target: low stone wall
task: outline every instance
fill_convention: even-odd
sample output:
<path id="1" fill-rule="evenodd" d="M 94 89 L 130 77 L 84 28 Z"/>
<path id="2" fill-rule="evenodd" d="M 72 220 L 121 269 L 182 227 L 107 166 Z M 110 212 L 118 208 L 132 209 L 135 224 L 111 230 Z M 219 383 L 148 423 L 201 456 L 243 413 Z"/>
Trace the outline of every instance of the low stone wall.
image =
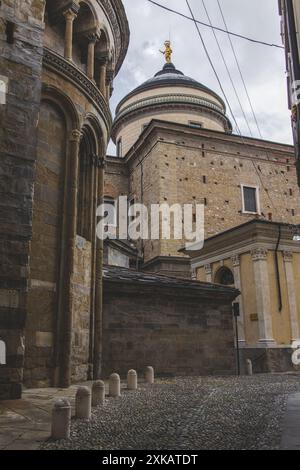
<path id="1" fill-rule="evenodd" d="M 175 280 L 169 285 L 166 278 L 158 276 L 141 275 L 140 279 L 126 279 L 126 270 L 119 270 L 120 279 L 105 273 L 103 333 L 103 376 L 107 376 L 113 371 L 125 375 L 129 369 L 134 368 L 141 372 L 148 365 L 155 366 L 156 374 L 165 376 L 233 374 L 235 369 L 234 339 L 231 303 L 237 291 L 188 281 Z M 117 275 L 118 270 L 116 267 L 113 274 Z"/>
<path id="2" fill-rule="evenodd" d="M 279 348 L 252 348 L 250 347 L 241 349 L 240 354 L 241 370 L 242 374 L 246 374 L 246 362 L 248 358 L 252 361 L 253 369 L 253 374 L 266 373 L 277 373 L 299 371 L 300 367 L 293 365 L 292 360 L 292 355 L 294 351 L 290 348 L 285 347 Z"/>

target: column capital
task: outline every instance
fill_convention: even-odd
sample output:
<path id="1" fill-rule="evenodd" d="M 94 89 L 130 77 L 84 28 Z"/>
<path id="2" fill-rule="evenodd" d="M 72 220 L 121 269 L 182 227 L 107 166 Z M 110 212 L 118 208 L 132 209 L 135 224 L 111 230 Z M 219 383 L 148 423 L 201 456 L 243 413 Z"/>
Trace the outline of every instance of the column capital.
<path id="1" fill-rule="evenodd" d="M 240 265 L 240 256 L 238 253 L 237 255 L 233 255 L 231 258 L 233 266 L 234 267 L 239 267 Z"/>
<path id="2" fill-rule="evenodd" d="M 206 275 L 211 275 L 212 273 L 212 266 L 211 264 L 207 264 L 204 266 L 205 272 Z"/>
<path id="3" fill-rule="evenodd" d="M 284 251 L 283 254 L 283 258 L 285 263 L 291 263 L 293 260 L 293 252 L 289 251 Z"/>
<path id="4" fill-rule="evenodd" d="M 86 35 L 87 41 L 88 39 L 89 44 L 96 44 L 97 42 L 100 38 L 99 34 L 95 32 L 90 32 Z"/>
<path id="5" fill-rule="evenodd" d="M 79 6 L 78 5 L 78 9 L 71 7 L 66 10 L 64 10 L 63 15 L 67 22 L 68 21 L 73 21 L 77 18 L 79 10 Z"/>
<path id="6" fill-rule="evenodd" d="M 106 164 L 106 160 L 105 157 L 102 157 L 95 154 L 93 154 L 92 157 L 92 161 L 94 166 L 100 169 L 104 169 Z"/>
<path id="7" fill-rule="evenodd" d="M 260 261 L 265 260 L 267 259 L 268 251 L 267 249 L 263 248 L 258 248 L 251 251 L 251 254 L 253 261 Z"/>
<path id="8" fill-rule="evenodd" d="M 70 141 L 74 142 L 78 142 L 79 143 L 82 137 L 82 132 L 80 130 L 76 129 L 75 129 L 71 131 L 70 136 Z"/>
<path id="9" fill-rule="evenodd" d="M 107 67 L 108 63 L 108 58 L 105 56 L 98 56 L 97 59 L 99 63 L 99 65 L 103 67 Z"/>

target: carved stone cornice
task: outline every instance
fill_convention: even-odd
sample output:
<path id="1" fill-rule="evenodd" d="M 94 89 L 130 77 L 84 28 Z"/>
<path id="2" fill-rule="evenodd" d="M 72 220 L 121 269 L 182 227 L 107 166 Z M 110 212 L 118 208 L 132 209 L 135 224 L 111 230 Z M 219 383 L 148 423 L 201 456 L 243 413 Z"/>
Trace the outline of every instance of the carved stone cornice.
<path id="1" fill-rule="evenodd" d="M 208 100 L 192 95 L 170 94 L 164 95 L 156 96 L 135 102 L 122 110 L 115 120 L 113 126 L 113 137 L 116 135 L 119 125 L 130 120 L 131 118 L 135 118 L 140 114 L 151 113 L 168 109 L 176 109 L 181 110 L 186 109 L 209 114 L 222 123 L 226 131 L 230 131 L 228 118 L 220 109 L 217 105 Z"/>
<path id="2" fill-rule="evenodd" d="M 60 75 L 67 80 L 72 83 L 85 95 L 88 100 L 92 102 L 103 119 L 106 125 L 108 131 L 109 133 L 112 125 L 112 116 L 107 102 L 95 84 L 77 66 L 56 53 L 47 48 L 44 48 L 43 66 L 58 75 Z"/>
<path id="3" fill-rule="evenodd" d="M 251 254 L 253 261 L 258 261 L 267 260 L 268 250 L 264 248 L 258 248 L 251 251 Z"/>

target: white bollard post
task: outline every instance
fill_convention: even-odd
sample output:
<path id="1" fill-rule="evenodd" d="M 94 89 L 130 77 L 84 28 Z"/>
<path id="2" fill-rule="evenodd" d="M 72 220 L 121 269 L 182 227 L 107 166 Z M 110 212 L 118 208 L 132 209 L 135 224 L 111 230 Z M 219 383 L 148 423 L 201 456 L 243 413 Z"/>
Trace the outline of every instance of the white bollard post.
<path id="1" fill-rule="evenodd" d="M 150 366 L 146 368 L 145 372 L 145 376 L 146 382 L 150 384 L 154 384 L 154 368 Z"/>
<path id="2" fill-rule="evenodd" d="M 138 389 L 138 376 L 136 371 L 134 370 L 129 370 L 127 377 L 127 386 L 128 390 L 134 390 L 134 391 Z"/>
<path id="3" fill-rule="evenodd" d="M 90 420 L 91 418 L 91 392 L 90 388 L 86 387 L 79 387 L 76 394 L 76 418 L 79 419 L 86 419 Z"/>
<path id="4" fill-rule="evenodd" d="M 99 380 L 94 382 L 92 388 L 92 406 L 94 407 L 98 407 L 96 406 L 100 405 L 104 404 L 105 400 L 105 384 L 103 381 Z"/>
<path id="5" fill-rule="evenodd" d="M 115 373 L 111 375 L 109 381 L 109 396 L 115 398 L 120 397 L 121 393 L 121 385 L 120 376 L 117 374 Z"/>
<path id="6" fill-rule="evenodd" d="M 253 374 L 253 365 L 251 360 L 249 359 L 248 358 L 246 362 L 247 366 L 247 374 L 248 376 L 252 376 Z"/>
<path id="7" fill-rule="evenodd" d="M 54 440 L 64 440 L 70 438 L 71 414 L 71 405 L 69 401 L 65 398 L 61 398 L 55 402 L 52 412 L 52 423 L 51 438 Z"/>

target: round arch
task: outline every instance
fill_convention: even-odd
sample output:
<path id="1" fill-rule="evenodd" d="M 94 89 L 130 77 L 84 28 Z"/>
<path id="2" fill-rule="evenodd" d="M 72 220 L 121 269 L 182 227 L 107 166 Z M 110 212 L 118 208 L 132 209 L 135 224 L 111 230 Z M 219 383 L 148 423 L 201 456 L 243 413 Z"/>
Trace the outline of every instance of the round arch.
<path id="1" fill-rule="evenodd" d="M 70 98 L 65 93 L 53 86 L 43 84 L 42 89 L 42 96 L 41 100 L 45 100 L 54 102 L 60 109 L 64 115 L 67 125 L 67 129 L 69 132 L 76 129 L 80 131 L 81 125 L 80 118 L 76 108 L 74 104 Z"/>
<path id="2" fill-rule="evenodd" d="M 214 281 L 217 285 L 218 284 L 226 286 L 233 286 L 235 285 L 235 281 L 233 272 L 227 267 L 222 267 L 216 272 Z"/>

